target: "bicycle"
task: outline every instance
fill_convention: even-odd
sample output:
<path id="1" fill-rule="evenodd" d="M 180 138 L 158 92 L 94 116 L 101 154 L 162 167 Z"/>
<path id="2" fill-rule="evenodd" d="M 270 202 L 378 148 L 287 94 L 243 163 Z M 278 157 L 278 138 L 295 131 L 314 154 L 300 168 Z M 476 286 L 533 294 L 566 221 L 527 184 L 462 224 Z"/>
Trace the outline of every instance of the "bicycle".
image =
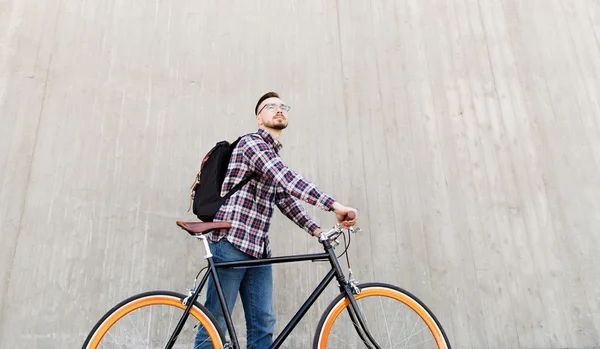
<path id="1" fill-rule="evenodd" d="M 216 270 L 220 268 L 243 268 L 274 264 L 304 261 L 329 261 L 331 269 L 273 342 L 271 349 L 279 348 L 329 284 L 335 277 L 341 292 L 328 306 L 319 321 L 313 341 L 313 349 L 334 348 L 352 348 L 363 347 L 375 349 L 392 348 L 426 348 L 451 349 L 447 336 L 436 317 L 423 302 L 408 292 L 396 286 L 383 283 L 372 283 L 358 284 L 353 278 L 347 253 L 352 233 L 357 233 L 359 229 L 350 228 L 345 230 L 338 223 L 330 230 L 319 235 L 319 241 L 324 247 L 324 253 L 277 257 L 235 262 L 214 263 L 205 233 L 215 229 L 226 229 L 232 226 L 227 222 L 178 222 L 177 225 L 203 242 L 206 253 L 207 266 L 199 271 L 187 295 L 169 291 L 155 291 L 142 293 L 128 298 L 111 309 L 95 325 L 83 344 L 83 349 L 112 348 L 192 348 L 198 325 L 205 327 L 214 348 L 231 349 L 241 349 L 237 337 L 232 320 L 224 300 L 220 282 Z M 225 319 L 229 340 L 217 325 L 214 317 L 197 300 L 210 274 L 213 278 Z M 348 263 L 349 274 L 348 281 L 337 259 L 345 255 Z M 334 248 L 339 245 L 339 236 L 344 236 L 345 251 L 338 256 L 334 252 Z M 136 324 L 154 321 L 142 334 Z M 390 326 L 395 326 L 399 316 L 405 319 L 395 331 L 390 331 Z M 208 270 L 197 286 L 198 276 L 207 268 Z M 134 330 L 126 331 L 129 324 L 134 325 Z M 132 341 L 140 339 L 142 344 L 137 345 Z M 400 315 L 401 308 L 407 311 Z M 188 321 L 190 314 L 194 321 Z"/>

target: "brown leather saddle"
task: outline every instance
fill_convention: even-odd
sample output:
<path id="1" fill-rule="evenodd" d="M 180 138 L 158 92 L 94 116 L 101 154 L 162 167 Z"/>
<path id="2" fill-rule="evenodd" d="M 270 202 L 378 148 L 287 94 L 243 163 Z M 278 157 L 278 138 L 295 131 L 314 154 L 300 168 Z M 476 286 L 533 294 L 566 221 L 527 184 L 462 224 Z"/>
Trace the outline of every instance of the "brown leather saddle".
<path id="1" fill-rule="evenodd" d="M 177 221 L 176 224 L 191 235 L 203 234 L 215 229 L 231 229 L 231 223 L 225 222 L 185 222 Z"/>

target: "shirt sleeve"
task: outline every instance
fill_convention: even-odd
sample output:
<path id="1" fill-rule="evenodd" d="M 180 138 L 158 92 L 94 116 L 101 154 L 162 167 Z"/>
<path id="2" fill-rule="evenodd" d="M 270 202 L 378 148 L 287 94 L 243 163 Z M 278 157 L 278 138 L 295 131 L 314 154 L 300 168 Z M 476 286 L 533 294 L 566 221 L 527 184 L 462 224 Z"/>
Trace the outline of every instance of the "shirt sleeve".
<path id="1" fill-rule="evenodd" d="M 310 204 L 318 207 L 326 211 L 332 211 L 334 202 L 333 198 L 322 192 L 314 185 L 287 167 L 282 161 L 279 155 L 259 136 L 249 136 L 245 138 L 243 153 L 248 161 L 249 168 L 260 175 L 271 179 L 286 192 L 290 195 Z"/>
<path id="2" fill-rule="evenodd" d="M 320 227 L 312 220 L 304 208 L 298 201 L 298 200 L 290 195 L 281 188 L 278 188 L 276 195 L 276 204 L 280 211 L 297 225 L 312 235 L 313 232 Z"/>

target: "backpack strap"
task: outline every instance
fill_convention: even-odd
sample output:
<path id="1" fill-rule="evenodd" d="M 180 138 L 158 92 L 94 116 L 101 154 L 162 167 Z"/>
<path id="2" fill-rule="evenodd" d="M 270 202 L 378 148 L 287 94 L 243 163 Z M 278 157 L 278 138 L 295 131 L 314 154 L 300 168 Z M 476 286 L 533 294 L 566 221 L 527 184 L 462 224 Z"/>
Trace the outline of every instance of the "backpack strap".
<path id="1" fill-rule="evenodd" d="M 256 173 L 252 173 L 251 175 L 244 179 L 239 183 L 232 188 L 223 198 L 225 200 L 229 199 L 234 193 L 238 191 L 251 180 L 257 177 L 257 175 Z"/>
<path id="2" fill-rule="evenodd" d="M 252 174 L 233 187 L 224 197 L 223 195 L 223 199 L 226 200 L 238 191 L 251 180 L 257 177 L 257 173 L 252 173 Z M 234 146 L 232 147 L 236 147 L 239 142 L 243 137 L 251 135 L 257 134 L 257 132 L 253 132 L 240 137 L 230 145 Z"/>

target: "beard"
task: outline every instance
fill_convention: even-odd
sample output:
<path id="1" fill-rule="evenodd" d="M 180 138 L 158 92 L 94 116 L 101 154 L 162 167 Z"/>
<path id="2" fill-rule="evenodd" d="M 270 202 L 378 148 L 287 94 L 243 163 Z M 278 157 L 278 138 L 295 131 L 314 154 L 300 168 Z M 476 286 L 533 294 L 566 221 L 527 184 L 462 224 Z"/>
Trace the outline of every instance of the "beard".
<path id="1" fill-rule="evenodd" d="M 288 125 L 288 123 L 286 119 L 281 120 L 281 121 L 274 119 L 267 123 L 263 123 L 266 124 L 264 125 L 272 129 L 278 130 L 282 130 L 286 128 Z"/>

